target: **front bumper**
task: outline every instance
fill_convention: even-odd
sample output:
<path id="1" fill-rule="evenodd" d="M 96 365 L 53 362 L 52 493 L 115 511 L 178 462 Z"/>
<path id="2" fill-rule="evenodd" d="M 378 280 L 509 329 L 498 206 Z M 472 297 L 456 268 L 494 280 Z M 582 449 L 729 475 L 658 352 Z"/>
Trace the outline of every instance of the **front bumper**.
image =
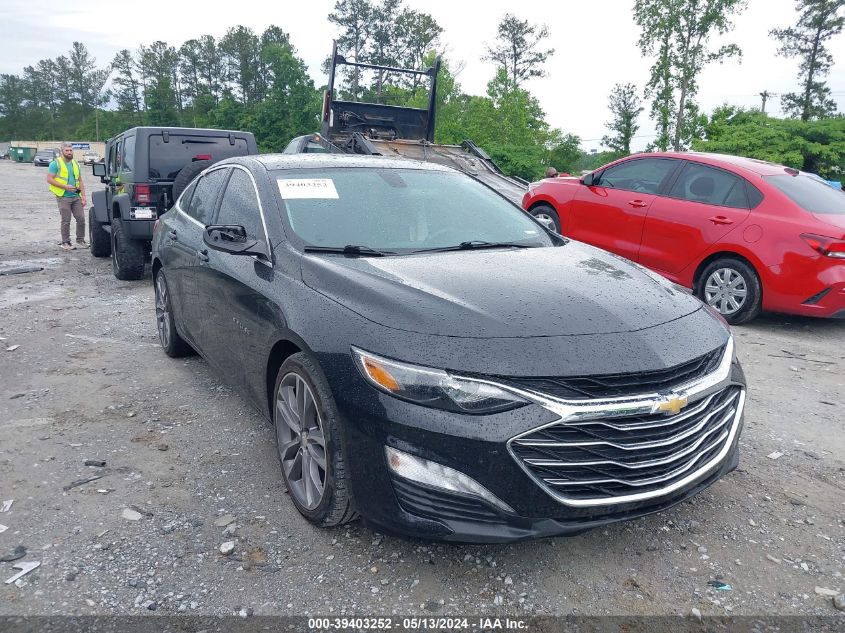
<path id="1" fill-rule="evenodd" d="M 369 397 L 350 400 L 337 398 L 344 424 L 346 460 L 355 505 L 365 521 L 384 532 L 445 541 L 476 542 L 507 542 L 543 537 L 573 535 L 596 527 L 661 511 L 690 498 L 735 468 L 738 463 L 738 443 L 743 422 L 741 405 L 735 417 L 733 431 L 722 452 L 709 469 L 667 493 L 610 505 L 572 505 L 560 502 L 511 453 L 509 445 L 516 437 L 554 422 L 560 418 L 542 406 L 532 405 L 507 412 L 481 417 L 467 416 L 421 407 L 381 394 L 362 384 L 361 388 Z M 385 445 L 459 471 L 474 479 L 515 511 L 509 513 L 478 498 L 448 492 L 398 477 L 389 470 L 385 455 Z M 740 366 L 734 362 L 730 368 L 730 378 L 724 383 L 744 390 L 745 380 Z"/>
<path id="2" fill-rule="evenodd" d="M 142 240 L 152 240 L 155 222 L 155 220 L 139 219 L 127 219 L 122 221 L 126 233 L 131 239 Z"/>

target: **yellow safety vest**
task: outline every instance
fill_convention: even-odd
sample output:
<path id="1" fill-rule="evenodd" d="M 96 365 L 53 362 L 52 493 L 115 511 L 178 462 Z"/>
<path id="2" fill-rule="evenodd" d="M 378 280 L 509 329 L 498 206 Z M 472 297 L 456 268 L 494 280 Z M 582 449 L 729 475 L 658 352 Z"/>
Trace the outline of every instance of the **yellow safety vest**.
<path id="1" fill-rule="evenodd" d="M 66 161 L 60 157 L 55 159 L 57 163 L 59 171 L 54 177 L 54 179 L 64 185 L 68 184 L 68 175 L 69 177 Z M 72 159 L 71 163 L 73 167 L 74 178 L 77 187 L 79 187 L 80 179 L 80 172 L 79 167 L 76 161 Z M 52 193 L 58 197 L 63 197 L 66 192 L 64 188 L 50 185 L 49 188 Z"/>

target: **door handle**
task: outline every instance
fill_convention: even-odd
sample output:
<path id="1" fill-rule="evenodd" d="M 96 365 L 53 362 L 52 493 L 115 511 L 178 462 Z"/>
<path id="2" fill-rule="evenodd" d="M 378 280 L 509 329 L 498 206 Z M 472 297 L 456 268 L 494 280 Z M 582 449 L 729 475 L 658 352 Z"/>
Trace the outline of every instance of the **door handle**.
<path id="1" fill-rule="evenodd" d="M 636 200 L 627 201 L 629 205 L 635 208 L 639 208 L 646 207 L 647 203 L 641 200 L 636 199 Z"/>
<path id="2" fill-rule="evenodd" d="M 203 263 L 208 263 L 209 259 L 207 248 L 203 250 L 198 252 L 197 255 L 199 261 Z"/>
<path id="3" fill-rule="evenodd" d="M 728 225 L 733 224 L 733 220 L 730 219 L 724 216 L 714 216 L 708 219 L 715 225 Z"/>
<path id="4" fill-rule="evenodd" d="M 168 231 L 168 238 L 169 238 L 174 241 L 178 240 L 177 236 L 177 232 L 176 231 L 172 229 Z"/>

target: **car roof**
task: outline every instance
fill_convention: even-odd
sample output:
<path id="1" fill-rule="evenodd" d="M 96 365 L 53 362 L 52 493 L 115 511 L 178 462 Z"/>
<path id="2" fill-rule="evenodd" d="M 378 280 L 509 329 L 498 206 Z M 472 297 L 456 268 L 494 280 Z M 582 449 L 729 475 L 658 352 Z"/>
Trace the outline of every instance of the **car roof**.
<path id="1" fill-rule="evenodd" d="M 449 167 L 433 163 L 400 158 L 373 156 L 321 153 L 305 153 L 303 154 L 269 154 L 232 158 L 222 162 L 245 163 L 249 162 L 262 164 L 267 170 L 323 168 L 367 168 L 410 169 L 445 172 L 452 172 L 457 171 Z"/>
<path id="2" fill-rule="evenodd" d="M 638 154 L 634 156 L 665 157 L 691 160 L 727 168 L 740 168 L 752 173 L 763 176 L 774 175 L 782 175 L 788 167 L 759 159 L 723 154 L 690 151 L 688 152 L 659 152 Z"/>

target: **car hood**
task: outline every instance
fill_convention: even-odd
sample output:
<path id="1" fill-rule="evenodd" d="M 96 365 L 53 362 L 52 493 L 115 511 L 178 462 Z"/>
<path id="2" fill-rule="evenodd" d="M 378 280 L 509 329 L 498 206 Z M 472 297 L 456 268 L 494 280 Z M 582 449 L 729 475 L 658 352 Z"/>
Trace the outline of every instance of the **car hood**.
<path id="1" fill-rule="evenodd" d="M 308 286 L 371 321 L 395 329 L 432 335 L 477 338 L 519 338 L 632 332 L 676 320 L 701 308 L 698 300 L 622 258 L 572 240 L 561 247 L 443 252 L 379 258 L 308 254 L 302 258 L 303 280 Z"/>

